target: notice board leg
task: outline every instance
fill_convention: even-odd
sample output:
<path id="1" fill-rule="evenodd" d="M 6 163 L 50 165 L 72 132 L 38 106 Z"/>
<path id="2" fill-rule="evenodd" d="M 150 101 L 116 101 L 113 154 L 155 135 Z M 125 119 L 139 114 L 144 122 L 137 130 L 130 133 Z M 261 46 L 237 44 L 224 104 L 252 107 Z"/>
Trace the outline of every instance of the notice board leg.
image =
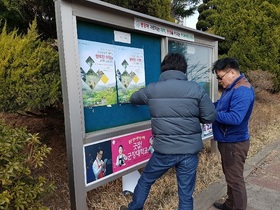
<path id="1" fill-rule="evenodd" d="M 211 153 L 217 153 L 218 152 L 217 145 L 217 141 L 216 141 L 213 139 L 211 139 Z"/>

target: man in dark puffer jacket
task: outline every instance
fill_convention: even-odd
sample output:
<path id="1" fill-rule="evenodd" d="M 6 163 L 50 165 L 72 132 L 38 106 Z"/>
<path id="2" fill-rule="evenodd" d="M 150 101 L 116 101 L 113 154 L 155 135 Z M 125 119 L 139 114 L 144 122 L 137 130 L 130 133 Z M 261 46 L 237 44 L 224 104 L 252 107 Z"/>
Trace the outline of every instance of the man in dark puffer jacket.
<path id="1" fill-rule="evenodd" d="M 175 165 L 178 185 L 179 205 L 178 210 L 193 210 L 193 194 L 196 178 L 196 171 L 198 163 L 198 157 L 197 155 L 203 146 L 202 139 L 202 132 L 200 123 L 212 123 L 216 117 L 216 113 L 215 108 L 211 100 L 203 88 L 195 82 L 188 81 L 186 75 L 187 63 L 184 57 L 180 54 L 171 53 L 166 56 L 161 64 L 161 73 L 159 82 L 149 84 L 145 88 L 141 89 L 133 94 L 130 99 L 131 103 L 138 105 L 148 105 L 150 110 L 152 131 L 154 138 L 153 146 L 155 151 L 143 171 L 136 187 L 134 191 L 133 200 L 128 207 L 122 206 L 121 210 L 129 209 L 134 210 L 142 209 L 150 190 L 152 184 L 160 177 L 171 168 Z"/>

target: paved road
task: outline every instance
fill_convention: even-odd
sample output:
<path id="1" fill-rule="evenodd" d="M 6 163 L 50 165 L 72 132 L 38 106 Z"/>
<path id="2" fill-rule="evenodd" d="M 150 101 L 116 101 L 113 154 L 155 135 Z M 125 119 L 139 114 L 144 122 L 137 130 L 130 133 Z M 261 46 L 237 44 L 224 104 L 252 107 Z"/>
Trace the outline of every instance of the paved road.
<path id="1" fill-rule="evenodd" d="M 248 205 L 247 210 L 280 210 L 280 140 L 270 144 L 267 146 L 255 156 L 247 160 L 245 166 L 245 170 L 244 175 L 246 178 L 246 185 L 248 197 Z M 213 184 L 206 190 L 195 197 L 194 210 L 217 210 L 212 205 L 216 200 L 220 200 L 225 196 L 226 192 L 226 187 L 224 177 L 218 182 Z"/>

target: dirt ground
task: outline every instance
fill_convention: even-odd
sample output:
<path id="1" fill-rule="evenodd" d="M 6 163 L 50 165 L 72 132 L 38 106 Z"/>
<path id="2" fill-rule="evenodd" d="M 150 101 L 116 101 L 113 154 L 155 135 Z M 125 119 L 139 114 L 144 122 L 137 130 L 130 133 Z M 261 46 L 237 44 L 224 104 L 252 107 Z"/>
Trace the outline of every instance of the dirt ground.
<path id="1" fill-rule="evenodd" d="M 62 209 L 70 209 L 68 186 L 67 159 L 66 142 L 65 138 L 64 125 L 64 117 L 62 112 L 55 110 L 49 110 L 45 113 L 30 113 L 26 114 L 10 113 L 0 113 L 0 119 L 4 119 L 5 123 L 10 125 L 13 127 L 26 127 L 31 134 L 39 133 L 40 139 L 42 143 L 47 145 L 48 147 L 52 148 L 51 152 L 48 157 L 45 161 L 45 165 L 40 171 L 41 174 L 50 180 L 55 182 L 57 189 L 53 196 L 52 194 L 46 198 L 43 203 L 50 208 L 55 210 Z"/>
<path id="2" fill-rule="evenodd" d="M 26 127 L 31 134 L 39 133 L 41 142 L 45 144 L 52 149 L 45 162 L 44 167 L 40 170 L 40 174 L 52 181 L 54 181 L 57 188 L 55 192 L 44 198 L 43 204 L 52 210 L 66 210 L 70 209 L 70 200 L 68 182 L 67 155 L 63 112 L 55 110 L 49 110 L 45 113 L 29 114 L 5 113 L 0 113 L 0 118 L 13 127 Z M 280 95 L 274 95 L 267 98 L 263 96 L 261 100 L 256 103 L 250 126 L 252 137 L 252 143 L 249 156 L 253 155 L 257 152 L 267 143 L 277 138 L 280 130 Z M 106 210 L 117 209 L 118 206 L 128 203 L 131 198 L 127 197 L 122 194 L 122 186 L 121 179 L 117 179 L 95 190 L 88 192 L 87 197 L 87 204 L 89 209 L 100 210 Z M 171 171 L 152 187 L 150 196 L 147 201 L 147 209 L 158 209 L 160 210 L 173 209 L 177 206 L 177 201 L 176 180 L 173 172 Z M 220 164 L 217 156 L 212 156 L 208 150 L 200 156 L 200 167 L 197 174 L 197 185 L 196 189 L 198 192 L 204 189 L 220 176 Z M 159 206 L 158 201 L 162 202 Z M 163 186 L 169 186 L 168 189 Z M 162 199 L 158 200 L 159 196 Z"/>

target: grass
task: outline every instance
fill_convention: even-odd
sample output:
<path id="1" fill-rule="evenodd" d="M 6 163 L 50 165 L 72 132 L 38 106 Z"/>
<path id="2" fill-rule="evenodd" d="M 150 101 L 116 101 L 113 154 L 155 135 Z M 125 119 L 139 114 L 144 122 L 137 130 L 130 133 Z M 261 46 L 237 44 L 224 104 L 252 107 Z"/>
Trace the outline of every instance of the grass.
<path id="1" fill-rule="evenodd" d="M 63 124 L 63 116 L 51 119 L 46 117 L 40 118 L 36 117 L 32 118 L 29 116 L 22 116 L 14 114 L 5 114 L 1 113 L 0 117 L 6 119 L 8 123 L 14 126 L 27 126 L 31 133 L 40 133 L 41 138 L 48 146 L 52 148 L 52 153 L 45 162 L 45 168 L 39 173 L 56 183 L 57 188 L 54 194 L 49 195 L 43 199 L 43 203 L 51 209 L 56 210 L 66 210 L 70 209 L 70 200 L 68 182 L 67 159 L 66 148 Z M 272 95 L 265 92 L 259 92 L 250 123 L 251 145 L 248 156 L 252 157 L 268 144 L 279 139 L 280 125 L 280 95 Z M 145 204 L 145 210 L 168 210 L 177 209 L 178 200 L 177 191 L 177 183 L 174 169 L 170 169 L 167 173 L 158 180 L 152 187 L 148 198 Z M 116 210 L 121 205 L 127 205 L 131 200 L 131 196 L 124 196 L 122 192 L 122 179 L 117 179 L 87 193 L 87 205 L 89 210 Z M 207 141 L 203 150 L 199 155 L 199 164 L 197 174 L 196 186 L 194 196 L 205 189 L 211 184 L 219 179 L 222 175 L 219 153 L 211 153 L 211 148 L 210 141 Z"/>
<path id="2" fill-rule="evenodd" d="M 280 114 L 279 95 L 271 95 L 266 92 L 260 92 L 258 96 L 252 116 L 250 124 L 251 142 L 251 146 L 249 151 L 248 158 L 252 157 L 268 144 L 279 139 L 278 135 L 280 130 Z M 167 173 L 160 178 L 152 187 L 148 198 L 145 204 L 145 210 L 155 209 L 160 210 L 164 210 L 177 209 L 178 202 L 176 177 L 174 169 L 170 169 Z M 106 210 L 117 209 L 121 205 L 127 205 L 131 200 L 131 196 L 124 196 L 122 193 L 122 185 L 121 178 L 91 191 L 87 195 L 87 203 L 89 208 L 93 210 Z M 222 172 L 219 154 L 211 153 L 211 148 L 210 141 L 207 141 L 203 150 L 199 155 L 199 164 L 197 174 L 197 181 L 194 195 L 206 189 L 211 184 L 216 181 L 222 176 Z"/>

